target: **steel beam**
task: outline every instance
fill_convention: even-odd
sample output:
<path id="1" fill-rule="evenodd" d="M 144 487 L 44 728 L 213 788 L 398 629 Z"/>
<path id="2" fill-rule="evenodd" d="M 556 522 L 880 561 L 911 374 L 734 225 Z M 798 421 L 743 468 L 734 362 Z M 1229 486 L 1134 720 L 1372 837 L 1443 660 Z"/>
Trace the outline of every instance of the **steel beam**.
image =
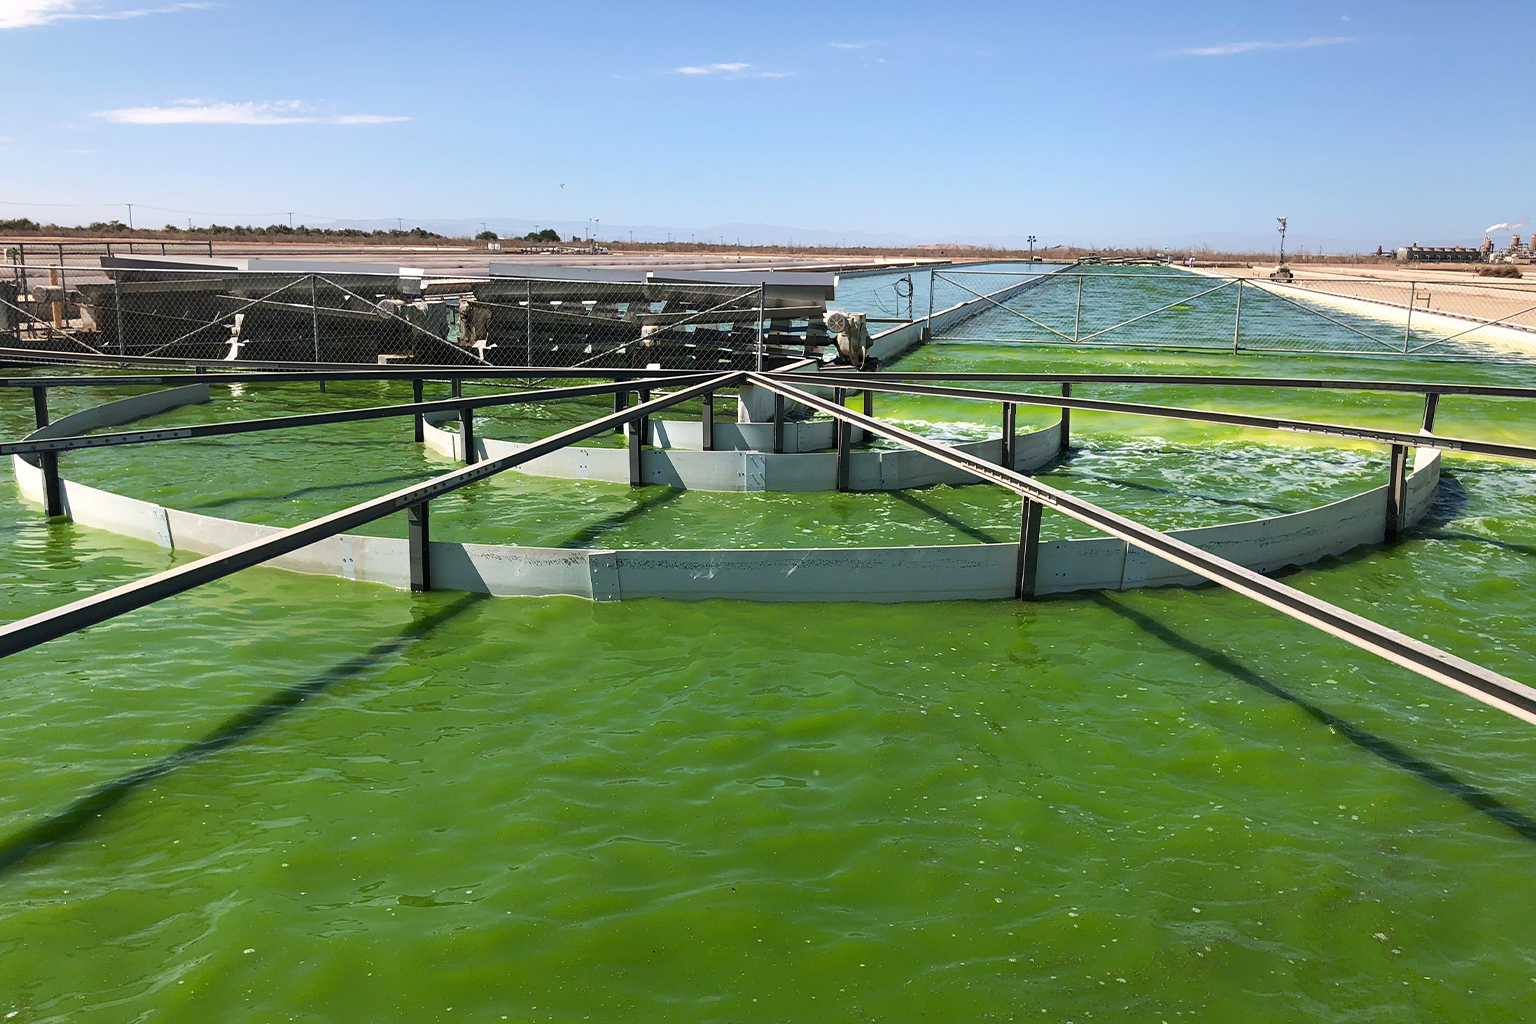
<path id="1" fill-rule="evenodd" d="M 1043 509 L 1041 502 L 1025 497 L 1022 502 L 1021 531 L 1016 570 L 1016 598 L 1022 600 L 1033 600 L 1036 596 L 1039 561 L 1039 541 Z"/>
<path id="2" fill-rule="evenodd" d="M 1421 432 L 1426 433 L 1432 433 L 1434 429 L 1440 395 L 1436 392 L 1430 392 L 1425 395 L 1421 426 Z"/>
<path id="3" fill-rule="evenodd" d="M 459 489 L 612 429 L 615 425 L 677 405 L 714 389 L 733 386 L 745 375 L 735 371 L 660 397 L 645 405 L 600 418 L 543 439 L 516 452 L 468 466 L 280 532 L 169 570 L 0 627 L 0 657 L 8 656 L 216 580 Z"/>
<path id="4" fill-rule="evenodd" d="M 860 426 L 872 434 L 882 436 L 1052 508 L 1160 558 L 1392 662 L 1536 725 L 1536 689 L 1271 579 L 1249 569 L 1029 477 L 872 418 L 848 411 L 770 375 L 748 374 L 753 382 Z"/>
<path id="5" fill-rule="evenodd" d="M 1396 541 L 1405 525 L 1407 498 L 1407 468 L 1409 448 L 1405 445 L 1393 445 L 1390 450 L 1385 531 L 1385 538 L 1388 543 Z"/>
<path id="6" fill-rule="evenodd" d="M 634 386 L 630 383 L 610 383 L 510 393 L 394 406 L 378 407 L 161 429 L 26 440 L 0 443 L 0 456 L 48 451 L 62 451 L 225 435 L 442 412 L 458 413 L 467 408 L 491 407 L 599 395 Z M 664 386 L 690 383 L 711 378 L 708 374 L 693 373 L 687 377 L 668 380 L 649 380 L 650 384 Z"/>
<path id="7" fill-rule="evenodd" d="M 714 447 L 713 435 L 714 429 L 714 392 L 703 395 L 701 402 L 701 451 L 711 451 Z"/>
<path id="8" fill-rule="evenodd" d="M 1070 445 L 1071 421 L 1071 407 L 1064 404 L 1061 412 L 1059 432 L 1059 454 L 1064 455 L 1069 451 Z M 1072 392 L 1072 384 L 1064 381 L 1061 385 L 1061 391 L 1063 398 L 1070 399 Z"/>
<path id="9" fill-rule="evenodd" d="M 849 488 L 849 478 L 851 427 L 847 421 L 840 419 L 834 419 L 834 427 L 836 446 L 836 460 L 835 489 L 840 492 L 846 492 Z M 834 401 L 840 407 L 846 407 L 847 388 L 834 388 Z"/>
<path id="10" fill-rule="evenodd" d="M 974 388 L 961 388 L 914 384 L 888 383 L 850 374 L 838 376 L 853 385 L 870 387 L 878 391 L 991 401 L 1012 401 L 1021 404 L 1107 412 L 1234 425 L 1383 444 L 1403 444 L 1536 462 L 1536 447 L 1522 446 L 1374 428 L 1354 427 L 1283 418 L 1136 403 L 1065 397 Z M 779 375 L 779 379 L 794 383 L 825 383 L 823 376 Z"/>
<path id="11" fill-rule="evenodd" d="M 1002 406 L 1002 419 L 1001 450 L 999 464 L 1006 468 L 1013 469 L 1016 463 L 1017 407 L 1014 403 L 1004 402 Z"/>
<path id="12" fill-rule="evenodd" d="M 414 442 L 423 444 L 425 437 L 425 424 L 423 414 L 418 411 L 413 415 L 414 425 Z M 424 402 L 424 381 L 420 378 L 412 379 L 413 404 L 420 405 Z"/>
<path id="13" fill-rule="evenodd" d="M 409 569 L 409 587 L 412 592 L 424 592 L 431 589 L 430 502 L 424 501 L 406 508 Z"/>
<path id="14" fill-rule="evenodd" d="M 463 407 L 459 411 L 461 445 L 463 450 L 463 459 L 466 464 L 474 464 L 478 458 L 476 448 L 473 413 L 473 409 L 469 407 Z"/>

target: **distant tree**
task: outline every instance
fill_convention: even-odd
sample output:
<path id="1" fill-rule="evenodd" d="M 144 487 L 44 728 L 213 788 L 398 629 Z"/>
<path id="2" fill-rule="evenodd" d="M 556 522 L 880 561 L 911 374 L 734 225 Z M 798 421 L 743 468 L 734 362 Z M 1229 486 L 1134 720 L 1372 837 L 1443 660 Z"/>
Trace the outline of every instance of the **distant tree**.
<path id="1" fill-rule="evenodd" d="M 544 229 L 537 232 L 531 232 L 524 236 L 523 240 L 529 241 L 559 243 L 561 240 L 559 234 L 552 229 Z"/>
<path id="2" fill-rule="evenodd" d="M 127 232 L 129 227 L 115 219 L 109 222 L 94 222 L 89 225 L 89 230 L 99 233 L 120 233 Z"/>
<path id="3" fill-rule="evenodd" d="M 28 218 L 0 220 L 0 231 L 38 231 L 41 226 L 37 223 Z"/>
<path id="4" fill-rule="evenodd" d="M 475 240 L 487 241 L 499 240 L 499 236 L 495 231 L 485 230 L 475 236 Z"/>

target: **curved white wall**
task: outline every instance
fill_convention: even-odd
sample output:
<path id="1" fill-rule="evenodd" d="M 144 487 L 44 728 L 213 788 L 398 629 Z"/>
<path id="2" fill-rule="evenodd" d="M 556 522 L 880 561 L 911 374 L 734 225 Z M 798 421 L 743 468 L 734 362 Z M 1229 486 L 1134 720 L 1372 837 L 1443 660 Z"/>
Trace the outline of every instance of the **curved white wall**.
<path id="1" fill-rule="evenodd" d="M 877 602 L 1012 598 L 1018 553 L 1016 544 L 944 545 L 889 548 L 643 550 L 581 550 L 433 542 L 433 587 L 510 596 L 570 595 L 602 601 L 649 597 L 691 600 L 720 597 L 768 601 L 860 601 Z M 1385 539 L 1386 486 L 1292 515 L 1179 531 L 1170 534 L 1263 573 L 1310 562 Z M 75 521 L 167 547 L 208 554 L 278 532 L 276 528 L 189 513 L 65 481 L 64 505 Z M 1037 594 L 1204 582 L 1199 578 L 1112 537 L 1042 542 Z M 406 541 L 343 534 L 266 563 L 274 567 L 407 587 L 408 578 Z M 130 398 L 62 418 L 32 436 L 60 436 L 113 425 L 176 406 L 209 400 L 204 385 Z M 1407 521 L 1418 522 L 1432 502 L 1440 476 L 1440 451 L 1420 448 L 1409 483 Z M 42 471 L 18 455 L 12 463 L 22 494 L 41 503 Z M 744 455 L 749 453 L 661 452 L 648 454 Z"/>

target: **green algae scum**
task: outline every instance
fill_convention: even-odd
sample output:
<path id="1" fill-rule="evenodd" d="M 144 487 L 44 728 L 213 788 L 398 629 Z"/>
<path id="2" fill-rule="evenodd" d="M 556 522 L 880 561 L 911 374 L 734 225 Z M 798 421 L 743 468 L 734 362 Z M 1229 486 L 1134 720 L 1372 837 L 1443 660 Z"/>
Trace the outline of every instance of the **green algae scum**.
<path id="1" fill-rule="evenodd" d="M 1536 733 L 1529 725 L 1218 586 L 1081 591 L 1036 599 L 900 603 L 499 597 L 253 568 L 6 658 L 0 705 L 0 1021 L 519 1021 L 1525 1021 L 1536 1017 Z M 507 472 L 433 500 L 433 541 L 572 549 L 797 548 L 1018 544 L 1019 496 L 989 483 L 861 492 L 708 492 Z M 1446 452 L 1433 504 L 1393 545 L 1368 545 L 1278 574 L 1291 586 L 1520 681 L 1536 681 L 1536 478 L 1527 462 Z M 1310 509 L 1387 483 L 1386 447 L 1233 425 L 1074 410 L 1071 450 L 1035 477 L 1162 531 L 1238 522 Z M 408 420 L 382 420 L 68 453 L 67 479 L 163 506 L 273 527 L 291 527 L 457 468 L 410 438 Z M 1072 349 L 951 338 L 918 347 L 893 365 L 902 371 L 1257 375 L 1527 387 L 1531 364 L 1325 354 Z M 0 498 L 4 619 L 18 620 L 194 560 L 195 555 L 44 515 L 12 485 Z M 1077 387 L 1073 395 L 1417 432 L 1423 403 L 1415 393 L 1108 383 Z M 411 402 L 409 382 L 248 383 L 135 423 L 138 429 Z M 997 436 L 997 405 L 936 396 L 879 394 L 879 416 L 928 437 L 959 443 Z M 1439 404 L 1436 434 L 1519 446 L 1536 437 L 1536 402 L 1449 394 Z M 612 411 L 600 396 L 483 411 L 480 436 L 530 442 Z M 54 417 L 155 389 L 79 385 L 51 390 Z M 25 388 L 0 401 L 0 438 L 20 439 L 35 426 Z M 1047 512 L 1041 543 L 1093 532 Z M 1021 432 L 1054 424 L 1057 409 L 1022 406 Z M 353 532 L 404 538 L 398 514 Z M 697 400 L 662 415 L 694 419 Z"/>

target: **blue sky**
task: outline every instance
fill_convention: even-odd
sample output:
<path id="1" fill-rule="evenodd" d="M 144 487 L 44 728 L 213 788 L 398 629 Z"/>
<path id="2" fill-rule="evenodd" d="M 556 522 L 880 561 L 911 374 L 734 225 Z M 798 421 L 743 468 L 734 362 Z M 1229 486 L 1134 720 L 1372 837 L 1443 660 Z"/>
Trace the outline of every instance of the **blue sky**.
<path id="1" fill-rule="evenodd" d="M 1529 103 L 1536 3 L 842 3 L 421 3 L 264 0 L 0 0 L 0 65 L 7 67 L 8 114 L 0 126 L 0 216 L 31 215 L 65 223 L 124 216 L 131 201 L 139 224 L 306 220 L 579 224 L 599 217 L 603 234 L 706 231 L 772 235 L 766 224 L 834 240 L 976 241 L 1037 235 L 1041 243 L 1181 245 L 1200 240 L 1272 244 L 1275 215 L 1289 216 L 1295 243 L 1330 248 L 1480 240 L 1483 227 L 1535 213 L 1536 104 Z"/>

